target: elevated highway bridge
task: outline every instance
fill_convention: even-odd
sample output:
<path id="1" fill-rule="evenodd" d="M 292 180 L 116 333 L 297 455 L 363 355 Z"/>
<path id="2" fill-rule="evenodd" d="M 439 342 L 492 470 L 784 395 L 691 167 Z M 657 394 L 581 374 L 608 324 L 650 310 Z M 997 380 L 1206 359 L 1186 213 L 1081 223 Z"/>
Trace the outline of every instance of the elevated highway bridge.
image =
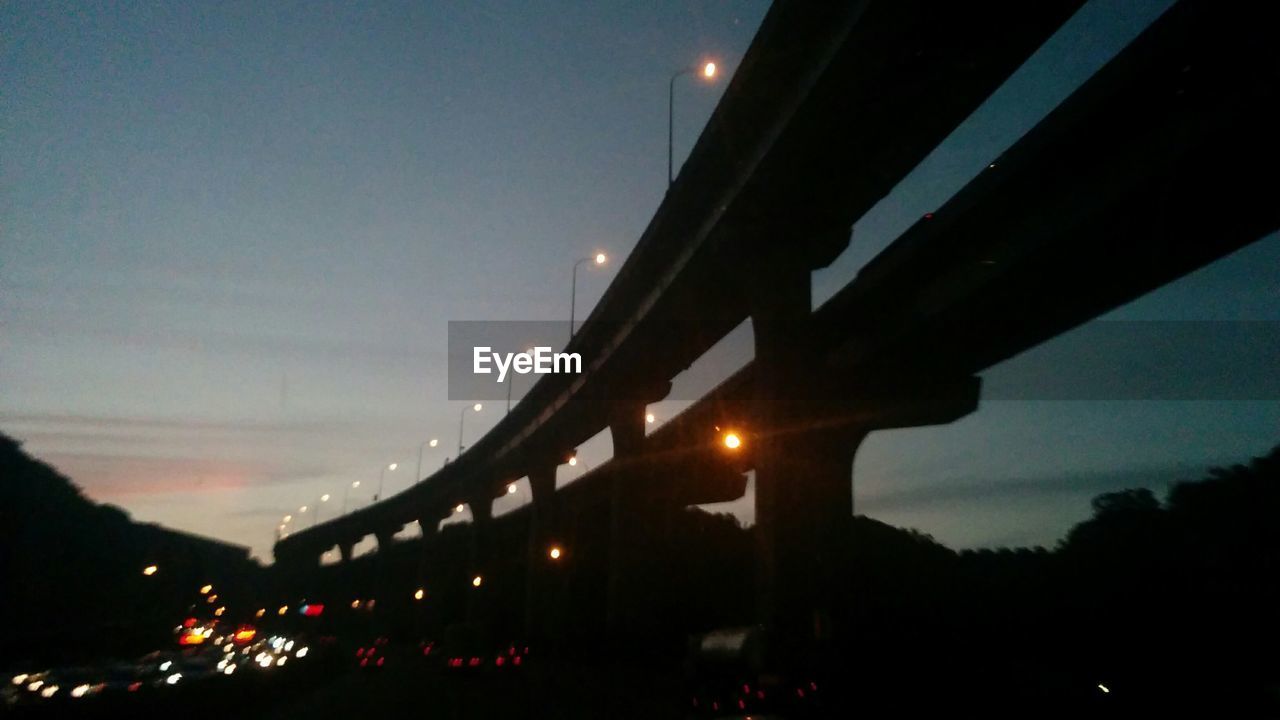
<path id="1" fill-rule="evenodd" d="M 586 512 L 608 512 L 610 537 L 607 622 L 612 632 L 634 626 L 646 603 L 642 577 L 628 571 L 635 538 L 677 508 L 742 497 L 746 470 L 755 470 L 758 621 L 804 641 L 821 641 L 836 531 L 852 512 L 852 459 L 862 438 L 872 430 L 951 422 L 978 407 L 980 372 L 1219 258 L 1279 228 L 1280 69 L 1265 28 L 1276 28 L 1277 10 L 1182 0 L 944 205 L 921 218 L 818 310 L 812 310 L 810 273 L 832 261 L 849 243 L 853 223 L 883 197 L 1067 19 L 1080 3 L 779 3 L 772 8 L 717 110 L 634 251 L 568 348 L 586 360 L 582 376 L 544 376 L 517 406 L 462 456 L 402 494 L 286 538 L 276 545 L 277 566 L 298 576 L 316 572 L 320 554 L 337 545 L 347 560 L 356 541 L 375 534 L 381 552 L 404 524 L 421 522 L 426 562 L 438 523 L 459 503 L 470 505 L 476 541 L 470 562 L 479 569 L 491 558 L 492 502 L 511 481 L 528 476 L 533 502 L 513 515 L 526 522 L 526 629 L 536 636 L 545 586 L 541 548 Z M 755 360 L 649 436 L 644 435 L 644 406 L 666 397 L 672 379 L 748 318 L 754 331 Z M 614 458 L 557 493 L 554 473 L 577 445 L 607 428 L 614 439 Z M 747 440 L 739 453 L 724 452 L 716 427 L 737 427 Z"/>

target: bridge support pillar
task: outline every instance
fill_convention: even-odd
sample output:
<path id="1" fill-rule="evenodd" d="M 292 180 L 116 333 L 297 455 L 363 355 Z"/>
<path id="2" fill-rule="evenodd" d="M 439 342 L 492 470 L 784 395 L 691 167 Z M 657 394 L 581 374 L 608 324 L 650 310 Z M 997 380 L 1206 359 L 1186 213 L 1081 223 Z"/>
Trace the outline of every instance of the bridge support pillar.
<path id="1" fill-rule="evenodd" d="M 420 530 L 420 534 L 424 542 L 428 542 L 438 534 L 440 518 L 432 516 L 428 517 L 422 517 L 417 520 Z"/>
<path id="2" fill-rule="evenodd" d="M 471 577 L 479 576 L 482 580 L 481 586 L 470 587 L 467 605 L 467 619 L 470 623 L 487 619 L 489 606 L 487 600 L 494 593 L 484 586 L 484 581 L 490 563 L 489 548 L 489 537 L 491 528 L 493 495 L 486 488 L 485 492 L 478 493 L 470 497 L 467 503 L 472 515 L 472 525 L 470 535 L 469 557 L 468 568 Z"/>
<path id="3" fill-rule="evenodd" d="M 342 562 L 347 563 L 352 561 L 354 544 L 349 541 L 345 541 L 338 544 Z"/>
<path id="4" fill-rule="evenodd" d="M 540 642 L 555 636 L 551 624 L 548 603 L 552 594 L 552 561 L 548 555 L 549 547 L 557 541 L 558 530 L 556 514 L 556 480 L 557 460 L 538 463 L 529 473 L 528 478 L 531 490 L 531 502 L 529 508 L 529 529 L 527 546 L 524 626 L 526 639 Z"/>
<path id="5" fill-rule="evenodd" d="M 804 263 L 779 263 L 758 280 L 752 312 L 756 371 L 749 435 L 755 460 L 755 501 L 758 550 L 758 619 L 780 638 L 809 647 L 829 637 L 829 598 L 825 596 L 833 574 L 846 569 L 842 554 L 848 543 L 841 542 L 852 516 L 852 456 L 865 431 L 816 422 L 823 371 L 812 343 L 810 270 Z"/>
<path id="6" fill-rule="evenodd" d="M 771 270 L 768 291 L 759 293 L 752 315 L 756 352 L 750 435 L 755 466 L 756 535 L 758 543 L 758 620 L 773 632 L 779 644 L 774 655 L 786 655 L 788 646 L 804 651 L 823 646 L 832 636 L 832 613 L 851 558 L 854 454 L 864 438 L 873 430 L 948 423 L 977 408 L 980 384 L 976 377 L 945 377 L 930 369 L 929 358 L 914 367 L 889 367 L 865 377 L 853 378 L 820 363 L 812 335 L 809 269 L 783 266 Z"/>
<path id="7" fill-rule="evenodd" d="M 637 624 L 643 614 L 636 610 L 642 603 L 636 590 L 644 583 L 637 577 L 639 560 L 645 550 L 645 536 L 653 522 L 653 502 L 645 495 L 644 480 L 645 471 L 642 455 L 645 433 L 644 404 L 639 402 L 624 402 L 615 407 L 610 420 L 615 471 L 611 481 L 610 514 L 610 545 L 607 586 L 606 631 L 610 639 L 619 640 L 624 633 L 634 634 L 644 632 Z"/>
<path id="8" fill-rule="evenodd" d="M 426 569 L 429 554 L 433 548 L 434 543 L 439 531 L 440 518 L 429 512 L 416 520 L 420 528 L 419 551 L 419 558 L 415 578 L 420 584 L 426 581 Z"/>
<path id="9" fill-rule="evenodd" d="M 394 537 L 400 528 L 385 528 L 374 531 L 374 534 L 377 541 L 377 550 L 379 554 L 389 550 L 394 541 Z"/>

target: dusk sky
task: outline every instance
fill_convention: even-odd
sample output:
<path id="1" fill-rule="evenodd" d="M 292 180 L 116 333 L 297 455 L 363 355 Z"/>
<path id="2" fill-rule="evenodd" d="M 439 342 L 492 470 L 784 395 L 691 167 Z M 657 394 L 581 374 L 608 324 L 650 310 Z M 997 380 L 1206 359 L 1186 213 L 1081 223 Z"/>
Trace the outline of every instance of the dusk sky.
<path id="1" fill-rule="evenodd" d="M 422 440 L 440 438 L 423 460 L 424 475 L 456 450 L 461 402 L 447 400 L 445 331 L 449 320 L 568 320 L 570 267 L 581 256 L 606 251 L 612 261 L 578 274 L 578 318 L 587 315 L 640 235 L 666 190 L 667 77 L 685 64 L 714 59 L 725 74 L 713 82 L 684 77 L 676 86 L 674 147 L 677 164 L 688 153 L 767 10 L 767 2 L 637 3 L 4 3 L 0 154 L 0 428 L 77 482 L 95 500 L 120 505 L 136 518 L 240 543 L 267 561 L 279 519 L 331 492 L 321 518 L 332 517 L 351 482 L 350 507 L 367 503 L 387 462 L 386 495 L 408 486 Z M 861 447 L 854 470 L 857 512 L 929 533 L 953 547 L 1054 543 L 1102 491 L 1199 477 L 1210 465 L 1247 460 L 1280 443 L 1280 401 L 1264 399 L 1225 401 L 993 401 L 951 426 L 875 433 Z M 815 305 L 825 301 L 917 217 L 942 203 L 1144 28 L 1168 3 L 1091 2 L 856 227 L 849 251 L 815 277 Z M 1280 237 L 1273 235 L 1110 315 L 1125 320 L 1280 320 Z M 721 379 L 749 359 L 736 352 L 748 324 L 704 360 Z M 490 402 L 465 420 L 469 445 L 500 418 L 503 404 Z M 564 481 L 610 456 L 607 433 L 582 447 L 583 466 L 560 469 Z M 685 405 L 671 400 L 652 407 L 661 422 Z M 727 508 L 750 520 L 751 493 Z"/>

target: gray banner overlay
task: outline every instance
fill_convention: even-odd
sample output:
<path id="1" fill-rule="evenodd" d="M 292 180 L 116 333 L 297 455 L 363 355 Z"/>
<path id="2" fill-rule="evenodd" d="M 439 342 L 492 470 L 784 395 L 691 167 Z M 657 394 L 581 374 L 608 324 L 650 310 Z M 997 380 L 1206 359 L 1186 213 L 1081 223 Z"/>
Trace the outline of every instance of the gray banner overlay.
<path id="1" fill-rule="evenodd" d="M 1280 401 L 1280 321 L 1094 321 L 983 372 L 983 400 L 1241 400 Z M 542 376 L 538 371 L 571 373 L 589 367 L 594 358 L 583 356 L 578 360 L 557 359 L 569 339 L 569 322 L 497 321 L 451 321 L 448 325 L 448 398 L 461 401 L 517 401 Z M 674 382 L 670 400 L 696 400 L 746 362 L 753 354 L 749 332 L 717 351 L 718 368 L 699 362 Z M 476 372 L 478 354 L 481 368 L 490 372 Z"/>

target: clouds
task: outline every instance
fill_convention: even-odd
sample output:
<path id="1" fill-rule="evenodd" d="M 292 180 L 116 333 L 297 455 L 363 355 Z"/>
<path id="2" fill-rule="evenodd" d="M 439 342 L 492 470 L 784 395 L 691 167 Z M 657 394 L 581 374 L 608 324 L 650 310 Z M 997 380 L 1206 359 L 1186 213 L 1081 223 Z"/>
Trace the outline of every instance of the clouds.
<path id="1" fill-rule="evenodd" d="M 1171 482 L 1199 476 L 1202 470 L 1193 470 L 1185 466 L 1170 465 L 1133 468 L 1108 472 L 1084 472 L 1056 475 L 980 478 L 969 476 L 950 478 L 938 477 L 927 485 L 881 490 L 859 498 L 858 513 L 874 516 L 881 513 L 906 513 L 926 510 L 953 509 L 983 505 L 994 507 L 1008 507 L 1023 503 L 1051 503 L 1082 495 L 1090 497 L 1106 492 L 1130 488 L 1149 488 L 1157 491 L 1158 496 Z"/>
<path id="2" fill-rule="evenodd" d="M 241 491 L 266 485 L 289 483 L 323 474 L 323 468 L 296 468 L 262 462 L 220 459 L 196 456 L 162 456 L 135 454 L 55 451 L 40 453 L 40 457 L 76 482 L 94 499 L 117 501 L 128 496 L 177 494 L 190 495 L 228 491 Z"/>

